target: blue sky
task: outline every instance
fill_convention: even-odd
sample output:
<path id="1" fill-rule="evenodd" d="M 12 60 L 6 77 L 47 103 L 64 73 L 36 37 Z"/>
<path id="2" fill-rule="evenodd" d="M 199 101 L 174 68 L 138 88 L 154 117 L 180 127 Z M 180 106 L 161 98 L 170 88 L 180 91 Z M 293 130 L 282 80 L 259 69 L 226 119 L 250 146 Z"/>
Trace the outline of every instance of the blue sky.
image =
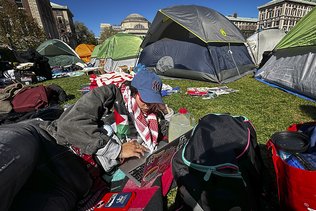
<path id="1" fill-rule="evenodd" d="M 99 36 L 100 30 L 100 23 L 108 23 L 118 25 L 128 15 L 132 13 L 137 13 L 143 16 L 151 22 L 154 18 L 158 10 L 164 8 L 175 5 L 179 5 L 183 4 L 187 5 L 191 4 L 209 7 L 216 10 L 224 15 L 232 15 L 233 13 L 237 13 L 239 17 L 245 17 L 258 18 L 258 11 L 257 7 L 269 2 L 269 0 L 51 0 L 51 2 L 66 6 L 70 9 L 74 16 L 73 20 L 82 22 L 97 36 Z"/>

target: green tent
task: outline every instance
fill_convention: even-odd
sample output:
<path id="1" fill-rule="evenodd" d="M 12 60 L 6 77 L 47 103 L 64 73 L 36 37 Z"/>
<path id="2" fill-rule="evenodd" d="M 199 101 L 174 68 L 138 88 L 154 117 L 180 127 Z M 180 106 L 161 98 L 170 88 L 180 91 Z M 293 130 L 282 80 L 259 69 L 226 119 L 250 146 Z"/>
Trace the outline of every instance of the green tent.
<path id="1" fill-rule="evenodd" d="M 95 47 L 91 55 L 91 58 L 96 58 L 99 52 L 99 50 L 101 46 L 101 44 L 100 44 L 96 46 Z"/>
<path id="2" fill-rule="evenodd" d="M 316 22 L 315 24 L 316 16 L 316 7 L 311 11 L 307 14 L 307 15 L 300 19 L 300 21 L 296 24 L 294 28 L 290 30 L 288 34 L 280 41 L 276 47 L 276 49 L 280 49 L 296 47 L 309 46 L 315 46 L 316 44 Z"/>
<path id="3" fill-rule="evenodd" d="M 40 54 L 48 58 L 50 66 L 66 66 L 74 64 L 78 62 L 80 63 L 84 63 L 80 58 L 76 52 L 68 45 L 64 42 L 60 40 L 56 39 L 52 39 L 44 42 L 36 49 Z"/>
<path id="4" fill-rule="evenodd" d="M 140 51 L 140 46 L 142 42 L 142 38 L 138 36 L 130 34 L 122 33 L 118 33 L 105 40 L 101 45 L 99 49 L 99 51 L 97 55 L 97 58 L 102 59 L 106 59 L 110 58 L 113 60 L 121 60 L 138 57 L 139 49 Z"/>

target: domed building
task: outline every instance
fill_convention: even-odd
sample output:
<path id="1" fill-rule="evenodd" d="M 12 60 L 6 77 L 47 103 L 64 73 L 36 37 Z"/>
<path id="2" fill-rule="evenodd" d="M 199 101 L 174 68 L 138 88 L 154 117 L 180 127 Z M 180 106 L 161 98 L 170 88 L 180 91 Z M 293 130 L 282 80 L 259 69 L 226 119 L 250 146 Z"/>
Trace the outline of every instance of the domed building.
<path id="1" fill-rule="evenodd" d="M 121 29 L 126 33 L 138 35 L 143 36 L 141 35 L 146 35 L 150 25 L 150 23 L 146 18 L 139 14 L 134 13 L 129 15 L 121 22 Z"/>

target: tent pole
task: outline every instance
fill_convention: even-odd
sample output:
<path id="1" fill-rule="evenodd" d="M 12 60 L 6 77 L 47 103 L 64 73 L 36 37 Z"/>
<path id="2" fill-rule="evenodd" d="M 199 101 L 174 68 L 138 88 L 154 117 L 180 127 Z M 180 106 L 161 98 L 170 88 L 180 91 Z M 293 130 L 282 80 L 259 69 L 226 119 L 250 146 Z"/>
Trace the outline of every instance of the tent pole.
<path id="1" fill-rule="evenodd" d="M 259 49 L 260 47 L 259 44 L 260 46 L 259 41 L 260 31 L 261 31 L 259 26 L 258 32 L 257 45 L 257 53 L 256 66 L 259 66 L 258 62 L 259 56 Z"/>

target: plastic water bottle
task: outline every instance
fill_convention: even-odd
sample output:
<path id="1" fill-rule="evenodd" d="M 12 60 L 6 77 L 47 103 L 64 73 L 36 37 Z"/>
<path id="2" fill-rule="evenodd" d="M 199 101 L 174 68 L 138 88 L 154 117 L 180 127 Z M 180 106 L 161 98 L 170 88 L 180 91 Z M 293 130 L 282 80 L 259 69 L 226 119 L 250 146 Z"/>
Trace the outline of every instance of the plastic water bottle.
<path id="1" fill-rule="evenodd" d="M 168 137 L 169 142 L 173 141 L 174 140 L 180 136 L 184 134 L 190 130 L 194 127 L 195 123 L 194 119 L 187 110 L 186 108 L 180 108 L 178 112 L 179 113 L 177 113 L 171 117 L 169 124 Z"/>

